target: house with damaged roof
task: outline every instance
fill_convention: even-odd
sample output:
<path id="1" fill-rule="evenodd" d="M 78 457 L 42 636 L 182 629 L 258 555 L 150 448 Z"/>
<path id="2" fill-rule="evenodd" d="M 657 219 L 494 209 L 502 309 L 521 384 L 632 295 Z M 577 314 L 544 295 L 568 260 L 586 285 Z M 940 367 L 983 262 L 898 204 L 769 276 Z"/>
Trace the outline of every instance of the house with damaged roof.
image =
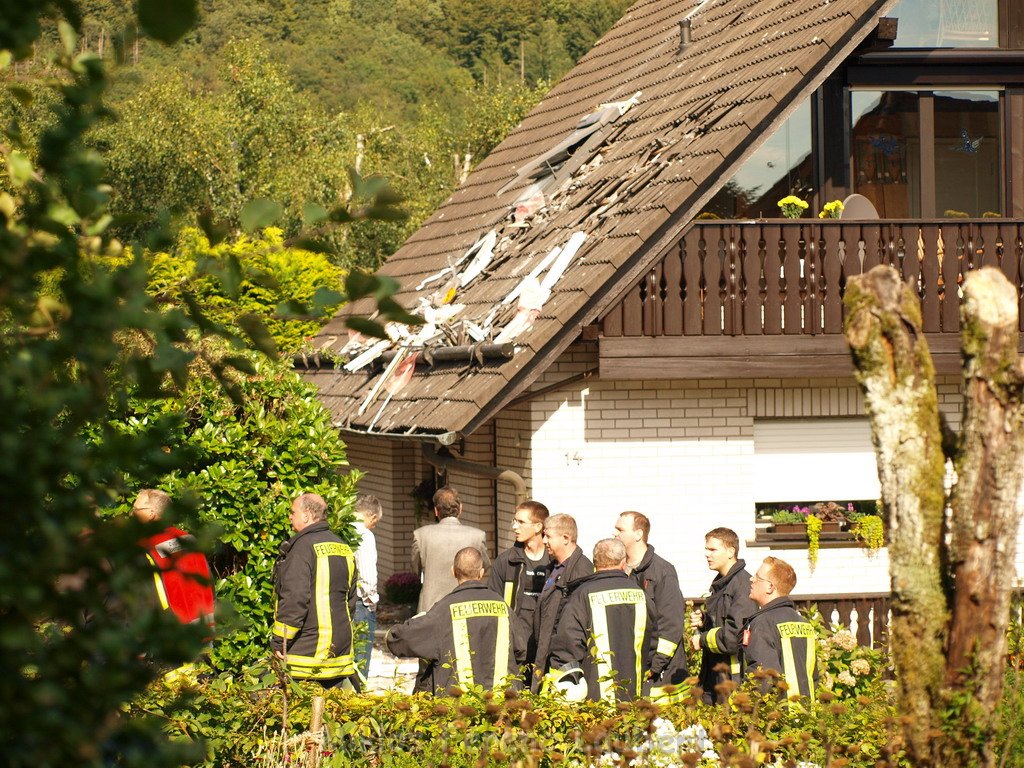
<path id="1" fill-rule="evenodd" d="M 377 534 L 382 577 L 408 568 L 412 529 L 432 518 L 422 499 L 435 483 L 447 481 L 461 491 L 467 521 L 484 529 L 496 550 L 509 546 L 516 498 L 531 497 L 578 519 L 584 549 L 611 533 L 617 513 L 634 508 L 652 518 L 651 544 L 677 566 L 686 595 L 701 595 L 710 579 L 703 558 L 703 532 L 723 524 L 739 532 L 748 561 L 773 553 L 797 566 L 803 596 L 888 593 L 886 554 L 871 555 L 847 534 L 823 534 L 817 567 L 811 570 L 806 543 L 774 534 L 761 514 L 769 507 L 830 501 L 871 505 L 879 491 L 868 425 L 842 331 L 845 280 L 882 262 L 894 265 L 918 290 L 937 369 L 943 410 L 955 428 L 960 414 L 958 287 L 966 271 L 997 264 L 1020 289 L 1024 257 L 1024 6 L 1006 0 L 639 0 L 379 271 L 401 283 L 397 300 L 426 319 L 424 327 L 390 327 L 388 340 L 365 339 L 346 330 L 345 317 L 373 311 L 366 302 L 347 307 L 322 330 L 302 366 L 347 439 L 350 463 L 366 473 L 360 487 L 379 496 L 389 511 Z M 777 201 L 790 193 L 810 204 L 803 218 L 782 219 Z M 853 196 L 842 219 L 819 219 L 824 204 Z"/>

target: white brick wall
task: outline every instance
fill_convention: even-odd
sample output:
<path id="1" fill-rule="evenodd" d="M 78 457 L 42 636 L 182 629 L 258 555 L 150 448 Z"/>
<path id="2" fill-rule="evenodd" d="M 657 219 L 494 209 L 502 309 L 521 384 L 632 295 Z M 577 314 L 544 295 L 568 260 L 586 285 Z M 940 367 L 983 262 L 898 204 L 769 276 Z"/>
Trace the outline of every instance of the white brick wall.
<path id="1" fill-rule="evenodd" d="M 703 533 L 716 526 L 732 527 L 744 541 L 754 541 L 753 424 L 759 418 L 812 418 L 864 416 L 863 400 L 852 378 L 751 379 L 641 382 L 600 381 L 592 377 L 546 391 L 542 390 L 596 368 L 598 350 L 593 342 L 573 345 L 532 387 L 533 397 L 521 399 L 464 442 L 465 459 L 516 471 L 525 479 L 531 496 L 548 505 L 553 513 L 571 513 L 581 526 L 580 545 L 589 553 L 597 539 L 611 535 L 616 515 L 627 509 L 641 510 L 652 519 L 652 544 L 677 567 L 685 595 L 704 594 L 711 578 L 703 559 Z M 381 576 L 408 569 L 408 544 L 414 524 L 410 491 L 427 473 L 416 445 L 349 437 L 350 463 L 368 473 L 360 490 L 378 494 L 389 511 L 378 536 Z M 798 595 L 888 592 L 888 556 L 884 550 L 873 555 L 860 547 L 822 548 L 815 572 L 810 571 L 806 550 L 743 546 L 751 570 L 769 553 L 793 564 L 798 574 Z M 464 498 L 466 521 L 484 529 L 493 552 L 510 546 L 514 497 L 508 484 L 453 471 L 448 478 Z M 954 429 L 960 425 L 961 396 L 958 377 L 939 378 L 939 405 Z M 1024 528 L 1018 551 L 1024 555 Z"/>

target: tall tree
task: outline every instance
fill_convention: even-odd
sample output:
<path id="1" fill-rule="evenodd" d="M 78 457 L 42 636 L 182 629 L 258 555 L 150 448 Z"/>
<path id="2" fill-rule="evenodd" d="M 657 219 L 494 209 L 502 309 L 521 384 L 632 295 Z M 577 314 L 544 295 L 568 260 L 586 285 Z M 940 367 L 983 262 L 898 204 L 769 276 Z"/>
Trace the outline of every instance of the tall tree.
<path id="1" fill-rule="evenodd" d="M 970 272 L 964 280 L 961 310 L 964 395 L 963 427 L 957 437 L 941 422 L 932 361 L 922 328 L 920 304 L 917 294 L 892 267 L 880 266 L 849 281 L 846 296 L 846 328 L 873 433 L 883 502 L 889 516 L 892 601 L 891 640 L 910 756 L 915 766 L 995 764 L 994 740 L 1005 665 L 1010 597 L 1020 517 L 1018 507 L 1024 463 L 1024 372 L 1018 352 L 1018 297 L 1008 280 L 994 267 Z M 944 487 L 947 459 L 956 470 L 956 482 L 948 498 Z"/>

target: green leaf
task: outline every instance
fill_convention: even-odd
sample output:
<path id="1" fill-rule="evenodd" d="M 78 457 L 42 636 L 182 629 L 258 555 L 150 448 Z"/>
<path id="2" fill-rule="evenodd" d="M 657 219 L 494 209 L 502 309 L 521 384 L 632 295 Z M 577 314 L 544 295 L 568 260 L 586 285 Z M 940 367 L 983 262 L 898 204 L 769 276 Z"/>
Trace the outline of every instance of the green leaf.
<path id="1" fill-rule="evenodd" d="M 58 24 L 58 29 L 60 38 L 63 45 L 65 54 L 69 57 L 73 56 L 77 42 L 77 33 L 73 27 L 67 21 L 61 20 Z"/>
<path id="2" fill-rule="evenodd" d="M 409 219 L 409 214 L 405 211 L 401 209 L 382 205 L 373 205 L 363 210 L 364 217 L 371 220 L 386 221 L 403 221 Z"/>
<path id="3" fill-rule="evenodd" d="M 375 297 L 379 300 L 382 300 L 389 296 L 393 295 L 399 291 L 400 285 L 397 280 L 385 275 L 374 276 L 377 281 L 377 286 L 374 292 Z"/>
<path id="4" fill-rule="evenodd" d="M 240 220 L 243 230 L 250 232 L 270 226 L 283 214 L 283 207 L 274 201 L 264 198 L 251 201 L 244 206 L 240 214 Z"/>
<path id="5" fill-rule="evenodd" d="M 155 39 L 168 45 L 175 43 L 197 24 L 198 18 L 197 0 L 139 0 L 137 14 L 140 25 L 147 34 Z"/>
<path id="6" fill-rule="evenodd" d="M 5 50 L 0 50 L 0 70 L 5 69 L 11 64 L 13 60 L 13 56 L 11 51 Z"/>
<path id="7" fill-rule="evenodd" d="M 366 336 L 374 337 L 382 339 L 389 339 L 382 325 L 366 318 L 354 316 L 346 319 L 346 326 Z"/>
<path id="8" fill-rule="evenodd" d="M 86 228 L 86 234 L 91 236 L 98 235 L 105 231 L 110 225 L 114 218 L 109 214 L 104 214 L 95 222 Z"/>
<path id="9" fill-rule="evenodd" d="M 351 270 L 345 278 L 345 290 L 351 300 L 355 300 L 372 294 L 377 288 L 379 281 L 376 276 L 355 270 Z"/>
<path id="10" fill-rule="evenodd" d="M 232 367 L 241 372 L 251 375 L 255 375 L 257 371 L 255 365 L 249 358 L 242 356 L 230 356 L 223 359 L 224 364 Z"/>
<path id="11" fill-rule="evenodd" d="M 304 204 L 302 213 L 303 221 L 306 226 L 314 226 L 326 220 L 328 216 L 327 210 L 321 205 L 308 202 Z"/>
<path id="12" fill-rule="evenodd" d="M 321 314 L 325 309 L 339 305 L 347 299 L 344 293 L 322 286 L 316 289 L 313 298 L 313 314 Z"/>
<path id="13" fill-rule="evenodd" d="M 243 278 L 242 269 L 239 259 L 235 254 L 230 254 L 221 273 L 221 282 L 225 292 L 231 299 L 238 299 L 241 283 Z"/>
<path id="14" fill-rule="evenodd" d="M 198 222 L 207 239 L 211 246 L 216 245 L 223 241 L 230 232 L 230 228 L 226 223 L 217 221 L 210 209 L 207 209 L 198 216 Z"/>
<path id="15" fill-rule="evenodd" d="M 70 227 L 80 223 L 80 217 L 74 209 L 67 205 L 54 203 L 48 210 L 48 214 L 50 218 L 64 226 Z"/>
<path id="16" fill-rule="evenodd" d="M 31 91 L 23 87 L 15 85 L 8 86 L 9 91 L 19 103 L 24 107 L 30 106 L 34 100 L 34 96 Z M 1 65 L 0 69 L 4 69 Z"/>
<path id="17" fill-rule="evenodd" d="M 330 211 L 329 216 L 330 221 L 336 223 L 351 223 L 357 219 L 348 210 L 345 206 L 338 206 Z"/>
<path id="18" fill-rule="evenodd" d="M 238 317 L 237 324 L 256 349 L 269 356 L 275 356 L 277 351 L 275 342 L 261 319 L 254 314 L 248 313 Z"/>
<path id="19" fill-rule="evenodd" d="M 298 239 L 293 242 L 293 246 L 298 249 L 320 254 L 325 254 L 329 255 L 335 253 L 335 248 L 329 242 L 309 237 L 304 237 Z"/>
<path id="20" fill-rule="evenodd" d="M 12 181 L 16 187 L 22 187 L 28 182 L 32 175 L 33 169 L 30 159 L 25 154 L 18 150 L 13 150 L 8 157 L 8 171 Z"/>
<path id="21" fill-rule="evenodd" d="M 353 192 L 353 197 L 367 199 L 375 196 L 388 186 L 387 179 L 381 176 L 375 176 L 363 177 L 353 167 L 349 167 L 348 170 L 349 177 Z"/>

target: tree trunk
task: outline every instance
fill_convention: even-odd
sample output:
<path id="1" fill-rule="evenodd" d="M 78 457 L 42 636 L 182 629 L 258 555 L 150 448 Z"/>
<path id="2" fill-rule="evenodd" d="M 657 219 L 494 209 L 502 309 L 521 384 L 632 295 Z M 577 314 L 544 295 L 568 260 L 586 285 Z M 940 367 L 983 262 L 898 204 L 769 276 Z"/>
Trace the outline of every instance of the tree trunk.
<path id="1" fill-rule="evenodd" d="M 974 270 L 965 278 L 962 313 L 965 389 L 963 428 L 958 445 L 946 446 L 958 475 L 952 498 L 948 551 L 943 533 L 945 460 L 933 367 L 922 331 L 918 297 L 891 267 L 880 266 L 848 282 L 846 330 L 872 426 L 883 500 L 890 517 L 890 556 L 893 598 L 892 644 L 909 755 L 914 765 L 994 765 L 995 711 L 1001 697 L 1019 515 L 1017 506 L 1024 458 L 1024 379 L 1018 354 L 1017 292 L 997 269 Z"/>
<path id="2" fill-rule="evenodd" d="M 891 267 L 880 266 L 848 282 L 845 299 L 847 314 L 845 333 L 851 347 L 872 428 L 883 502 L 889 516 L 889 549 L 892 590 L 892 616 L 890 637 L 902 710 L 913 721 L 906 730 L 908 749 L 916 765 L 930 765 L 934 702 L 939 698 L 944 683 L 947 605 L 941 577 L 941 543 L 943 523 L 945 459 L 932 360 L 921 329 L 920 303 Z"/>
<path id="3" fill-rule="evenodd" d="M 1022 419 L 1022 374 L 1018 351 L 1018 316 L 1016 291 L 999 271 L 989 268 L 970 272 L 964 280 L 962 313 L 965 404 L 960 446 L 954 463 L 958 480 L 952 493 L 949 562 L 954 584 L 947 664 L 947 684 L 973 696 L 977 717 L 973 727 L 982 735 L 977 740 L 985 764 L 992 764 L 991 738 L 996 728 L 995 711 L 1002 695 L 1011 593 L 1014 578 L 1024 434 Z"/>

